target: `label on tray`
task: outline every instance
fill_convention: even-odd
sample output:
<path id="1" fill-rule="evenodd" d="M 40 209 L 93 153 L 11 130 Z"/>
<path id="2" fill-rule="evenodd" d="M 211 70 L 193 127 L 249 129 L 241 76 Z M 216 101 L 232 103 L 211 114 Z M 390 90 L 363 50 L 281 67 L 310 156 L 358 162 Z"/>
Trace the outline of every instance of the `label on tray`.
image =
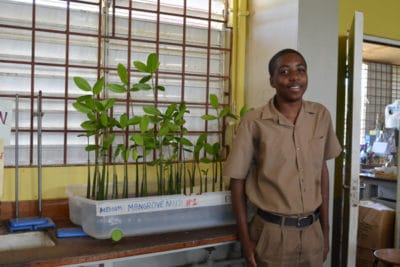
<path id="1" fill-rule="evenodd" d="M 207 193 L 200 195 L 193 195 L 187 196 L 181 195 L 161 196 L 153 197 L 133 198 L 108 201 L 103 201 L 96 204 L 96 216 L 113 216 L 117 215 L 150 212 L 191 208 L 211 206 L 231 204 L 231 197 L 230 192 L 226 192 Z"/>

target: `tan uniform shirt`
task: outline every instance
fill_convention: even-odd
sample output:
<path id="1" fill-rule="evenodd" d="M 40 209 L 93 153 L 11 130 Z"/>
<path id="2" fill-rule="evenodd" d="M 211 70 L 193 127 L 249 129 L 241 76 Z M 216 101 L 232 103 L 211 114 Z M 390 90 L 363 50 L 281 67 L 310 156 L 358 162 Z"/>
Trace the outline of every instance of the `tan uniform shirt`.
<path id="1" fill-rule="evenodd" d="M 246 194 L 249 200 L 258 207 L 266 211 L 283 214 L 298 214 L 315 211 L 321 204 L 322 200 L 321 191 L 321 173 L 323 162 L 336 157 L 341 153 L 341 147 L 333 130 L 329 111 L 322 105 L 314 102 L 304 101 L 295 125 L 286 118 L 274 107 L 273 98 L 263 107 L 248 113 L 239 125 L 233 147 L 224 166 L 224 175 L 233 178 L 246 179 Z"/>

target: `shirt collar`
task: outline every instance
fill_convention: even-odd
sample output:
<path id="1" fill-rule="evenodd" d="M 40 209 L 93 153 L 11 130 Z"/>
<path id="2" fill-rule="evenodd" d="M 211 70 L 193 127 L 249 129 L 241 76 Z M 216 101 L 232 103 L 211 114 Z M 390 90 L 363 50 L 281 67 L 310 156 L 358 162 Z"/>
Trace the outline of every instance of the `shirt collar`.
<path id="1" fill-rule="evenodd" d="M 275 96 L 269 100 L 267 104 L 262 109 L 261 115 L 261 119 L 269 120 L 268 119 L 275 121 L 273 122 L 282 122 L 283 120 L 282 116 L 283 116 L 276 108 L 274 104 L 274 100 Z M 314 104 L 312 106 L 311 102 L 303 100 L 302 105 L 302 107 L 299 116 L 306 113 L 309 114 L 315 114 L 317 111 Z"/>

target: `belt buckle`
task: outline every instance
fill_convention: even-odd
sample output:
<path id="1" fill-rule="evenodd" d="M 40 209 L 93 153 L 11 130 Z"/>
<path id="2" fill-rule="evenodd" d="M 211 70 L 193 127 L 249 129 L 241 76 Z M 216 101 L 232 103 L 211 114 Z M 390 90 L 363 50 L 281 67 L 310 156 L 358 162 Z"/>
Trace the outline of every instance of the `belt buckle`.
<path id="1" fill-rule="evenodd" d="M 307 226 L 307 225 L 304 221 L 308 219 L 309 219 L 310 216 L 313 216 L 311 215 L 307 215 L 309 216 L 299 217 L 297 218 L 297 222 L 296 226 L 300 228 L 301 227 Z"/>

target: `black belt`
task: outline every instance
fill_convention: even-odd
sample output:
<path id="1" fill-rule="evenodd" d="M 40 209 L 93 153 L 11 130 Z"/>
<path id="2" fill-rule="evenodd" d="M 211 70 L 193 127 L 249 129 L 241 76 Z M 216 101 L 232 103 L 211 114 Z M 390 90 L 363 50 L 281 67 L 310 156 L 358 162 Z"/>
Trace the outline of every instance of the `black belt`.
<path id="1" fill-rule="evenodd" d="M 257 209 L 257 214 L 266 221 L 269 222 L 281 225 L 298 227 L 299 228 L 308 226 L 312 224 L 319 219 L 319 215 L 320 215 L 319 209 L 318 209 L 313 213 L 306 216 L 283 216 L 264 211 L 260 209 Z"/>

